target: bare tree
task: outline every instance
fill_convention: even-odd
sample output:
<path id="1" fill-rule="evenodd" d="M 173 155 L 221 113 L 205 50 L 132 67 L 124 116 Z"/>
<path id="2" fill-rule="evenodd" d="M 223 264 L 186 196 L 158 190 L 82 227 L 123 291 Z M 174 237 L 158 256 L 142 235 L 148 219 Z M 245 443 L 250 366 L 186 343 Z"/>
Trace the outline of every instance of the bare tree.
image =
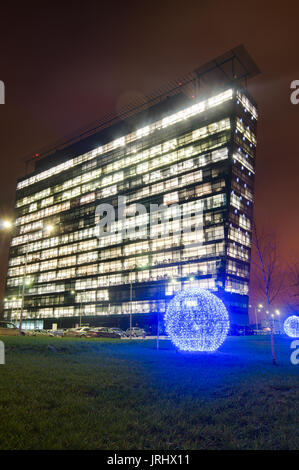
<path id="1" fill-rule="evenodd" d="M 278 255 L 278 250 L 276 237 L 274 233 L 267 233 L 263 230 L 258 232 L 255 222 L 253 225 L 253 244 L 256 251 L 257 259 L 252 261 L 256 269 L 257 285 L 265 299 L 269 308 L 270 308 L 274 301 L 283 291 L 285 287 L 285 273 L 282 268 L 281 262 Z"/>
<path id="2" fill-rule="evenodd" d="M 290 306 L 295 309 L 299 309 L 299 264 L 295 263 L 293 263 L 288 267 L 290 282 Z"/>
<path id="3" fill-rule="evenodd" d="M 256 269 L 257 285 L 265 298 L 270 316 L 270 309 L 273 302 L 284 290 L 285 282 L 285 274 L 282 268 L 278 253 L 278 249 L 276 237 L 274 233 L 266 233 L 264 230 L 258 231 L 255 223 L 253 223 L 253 244 L 256 251 L 257 261 L 253 260 Z M 274 345 L 273 329 L 273 322 L 270 321 L 271 329 L 271 338 L 273 363 L 276 364 Z"/>

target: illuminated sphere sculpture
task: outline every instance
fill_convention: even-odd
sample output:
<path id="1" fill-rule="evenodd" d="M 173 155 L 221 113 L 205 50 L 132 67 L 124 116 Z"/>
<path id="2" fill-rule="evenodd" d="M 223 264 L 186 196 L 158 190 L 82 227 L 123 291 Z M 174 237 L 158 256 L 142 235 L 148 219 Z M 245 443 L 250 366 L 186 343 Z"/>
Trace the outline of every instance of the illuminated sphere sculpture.
<path id="1" fill-rule="evenodd" d="M 170 301 L 164 318 L 165 322 L 166 331 L 177 348 L 184 351 L 216 351 L 224 341 L 227 335 L 229 327 L 229 315 L 222 301 L 212 293 L 204 289 L 198 288 L 192 288 L 180 292 Z"/>
<path id="2" fill-rule="evenodd" d="M 286 334 L 290 337 L 295 338 L 299 337 L 299 316 L 293 315 L 287 318 L 284 323 L 284 330 Z"/>

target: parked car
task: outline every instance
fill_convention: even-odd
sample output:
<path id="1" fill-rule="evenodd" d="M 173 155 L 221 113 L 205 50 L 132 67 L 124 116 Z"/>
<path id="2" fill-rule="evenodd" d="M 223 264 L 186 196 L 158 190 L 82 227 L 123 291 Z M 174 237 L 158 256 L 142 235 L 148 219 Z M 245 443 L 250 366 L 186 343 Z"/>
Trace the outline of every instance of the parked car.
<path id="1" fill-rule="evenodd" d="M 64 331 L 64 336 L 71 337 L 78 336 L 78 331 L 82 328 L 69 328 Z"/>
<path id="2" fill-rule="evenodd" d="M 33 329 L 35 330 L 31 330 L 30 336 L 47 336 L 48 334 L 48 330 L 42 329 Z"/>
<path id="3" fill-rule="evenodd" d="M 130 329 L 129 327 L 126 331 L 126 334 L 129 338 L 130 336 L 134 337 L 141 337 L 145 338 L 146 334 L 145 330 L 141 328 L 137 327 L 133 327 Z"/>
<path id="4" fill-rule="evenodd" d="M 124 331 L 120 328 L 113 327 L 109 329 L 113 330 L 112 331 L 116 333 L 122 337 L 126 337 L 127 336 L 125 331 Z"/>
<path id="5" fill-rule="evenodd" d="M 75 336 L 75 333 L 76 329 L 74 328 L 67 328 L 64 332 L 64 336 Z"/>
<path id="6" fill-rule="evenodd" d="M 16 325 L 10 322 L 1 321 L 0 324 L 0 337 L 1 335 L 18 336 L 19 334 L 19 330 L 16 326 Z M 25 331 L 21 331 L 21 335 L 25 335 Z"/>
<path id="7" fill-rule="evenodd" d="M 118 332 L 115 331 L 114 332 L 112 328 L 104 327 L 96 327 L 98 328 L 93 328 L 89 331 L 87 336 L 90 337 L 99 337 L 114 338 L 119 339 L 123 336 Z"/>
<path id="8" fill-rule="evenodd" d="M 74 336 L 81 337 L 86 337 L 91 328 L 84 326 L 86 327 L 82 327 L 75 329 L 74 334 Z"/>
<path id="9" fill-rule="evenodd" d="M 30 329 L 26 330 L 25 331 L 25 335 L 28 336 L 34 336 L 34 330 Z"/>
<path id="10" fill-rule="evenodd" d="M 48 332 L 49 336 L 53 337 L 57 337 L 56 336 L 60 337 L 64 336 L 65 331 L 62 329 L 58 329 L 56 330 L 48 330 Z"/>

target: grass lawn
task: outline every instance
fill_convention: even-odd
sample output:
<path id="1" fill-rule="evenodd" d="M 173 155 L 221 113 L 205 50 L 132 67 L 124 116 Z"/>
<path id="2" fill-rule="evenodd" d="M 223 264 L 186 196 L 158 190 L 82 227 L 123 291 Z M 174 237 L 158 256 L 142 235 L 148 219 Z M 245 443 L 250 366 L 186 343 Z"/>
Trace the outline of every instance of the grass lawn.
<path id="1" fill-rule="evenodd" d="M 155 340 L 83 340 L 75 338 L 64 339 L 41 337 L 0 337 L 6 347 L 6 365 L 0 365 L 0 449 L 107 449 L 111 450 L 148 449 L 154 450 L 213 449 L 298 449 L 298 430 L 296 416 L 296 409 L 298 405 L 298 377 L 299 367 L 290 363 L 290 341 L 285 338 L 276 338 L 278 367 L 273 366 L 271 361 L 270 340 L 268 336 L 252 337 L 229 337 L 218 352 L 211 354 L 178 354 L 169 341 L 161 341 L 161 351 L 155 351 Z"/>

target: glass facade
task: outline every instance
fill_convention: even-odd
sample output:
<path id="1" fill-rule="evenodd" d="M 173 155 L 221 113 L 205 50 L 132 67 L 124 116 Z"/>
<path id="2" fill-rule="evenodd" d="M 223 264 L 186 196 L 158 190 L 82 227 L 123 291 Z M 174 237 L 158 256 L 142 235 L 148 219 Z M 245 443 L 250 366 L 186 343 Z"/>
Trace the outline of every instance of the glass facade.
<path id="1" fill-rule="evenodd" d="M 142 116 L 136 117 L 128 132 L 118 133 L 120 128 L 114 127 L 96 134 L 97 146 L 88 139 L 69 149 L 61 156 L 47 157 L 38 163 L 34 172 L 18 181 L 16 193 L 16 229 L 11 242 L 4 309 L 4 317 L 16 322 L 20 317 L 22 285 L 26 285 L 23 319 L 28 322 L 43 320 L 47 326 L 58 322 L 60 326 L 73 326 L 83 318 L 91 324 L 115 324 L 115 319 L 121 317 L 128 322 L 128 314 L 132 312 L 140 321 L 165 310 L 167 303 L 177 291 L 192 286 L 207 288 L 221 297 L 228 307 L 233 323 L 241 324 L 247 321 L 247 317 L 256 141 L 257 108 L 244 89 L 229 88 L 205 99 L 189 100 L 186 96 L 176 111 L 169 111 L 169 100 L 165 109 L 160 104 L 153 114 L 149 109 L 146 126 Z M 120 195 L 126 198 L 125 223 L 116 217 L 113 223 L 113 232 L 98 238 L 96 207 L 103 202 L 117 208 Z M 150 219 L 150 204 L 164 205 L 167 221 L 158 212 L 155 220 Z M 145 208 L 144 214 L 137 209 L 141 203 Z M 50 225 L 53 229 L 50 234 L 45 227 Z M 126 228 L 127 237 L 122 236 Z"/>

